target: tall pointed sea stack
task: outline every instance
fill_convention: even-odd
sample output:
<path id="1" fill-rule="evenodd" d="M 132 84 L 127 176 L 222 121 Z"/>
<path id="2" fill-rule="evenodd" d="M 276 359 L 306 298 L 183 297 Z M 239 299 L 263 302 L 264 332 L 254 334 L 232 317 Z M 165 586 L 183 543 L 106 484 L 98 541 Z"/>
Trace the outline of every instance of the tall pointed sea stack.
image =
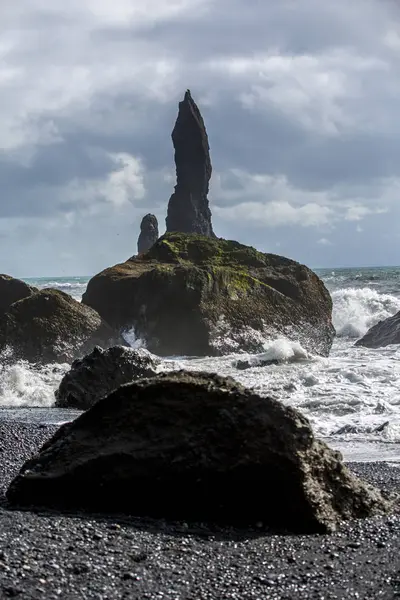
<path id="1" fill-rule="evenodd" d="M 209 152 L 208 138 L 203 119 L 197 106 L 192 98 L 189 90 L 187 90 L 183 101 L 179 103 L 179 113 L 172 134 L 172 138 L 175 151 L 175 158 L 177 181 L 174 192 L 169 201 L 166 222 L 166 232 L 198 233 L 209 237 L 215 237 L 212 226 L 208 199 L 209 181 L 211 177 L 212 169 Z"/>
<path id="2" fill-rule="evenodd" d="M 138 239 L 138 255 L 143 254 L 147 252 L 154 244 L 157 240 L 159 236 L 158 227 L 158 223 L 157 219 L 155 215 L 149 213 L 143 217 L 140 228 L 140 233 Z"/>

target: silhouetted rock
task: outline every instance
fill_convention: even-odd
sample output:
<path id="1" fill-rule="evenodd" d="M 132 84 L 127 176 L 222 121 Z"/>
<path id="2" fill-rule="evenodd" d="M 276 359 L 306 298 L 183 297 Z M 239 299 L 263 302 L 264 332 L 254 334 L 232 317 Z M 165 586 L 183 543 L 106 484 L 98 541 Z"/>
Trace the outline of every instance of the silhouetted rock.
<path id="1" fill-rule="evenodd" d="M 364 336 L 355 343 L 356 346 L 364 346 L 370 348 L 376 348 L 383 347 L 394 344 L 400 344 L 400 311 L 393 316 L 379 322 L 368 330 Z"/>
<path id="2" fill-rule="evenodd" d="M 0 274 L 0 315 L 7 311 L 12 304 L 17 301 L 30 296 L 38 290 L 21 280 L 20 280 L 5 274 Z"/>
<path id="3" fill-rule="evenodd" d="M 95 402 L 104 397 L 122 385 L 133 381 L 139 378 L 155 376 L 157 366 L 161 363 L 145 349 L 134 349 L 121 346 L 114 346 L 105 350 L 96 346 L 91 353 L 73 362 L 70 371 L 65 374 L 61 381 L 59 388 L 55 392 L 56 401 L 55 406 L 59 407 L 86 410 L 93 406 Z"/>
<path id="4" fill-rule="evenodd" d="M 140 228 L 140 232 L 138 240 L 138 254 L 143 254 L 147 252 L 153 245 L 159 237 L 158 228 L 158 222 L 156 216 L 151 214 L 148 214 L 143 217 Z"/>
<path id="5" fill-rule="evenodd" d="M 26 298 L 12 304 L 8 311 L 0 317 L 0 351 L 11 350 L 15 358 L 41 363 L 68 362 L 91 351 L 97 345 L 108 347 L 125 341 L 103 320 L 95 310 L 77 301 L 67 294 L 56 289 L 43 289 Z"/>
<path id="6" fill-rule="evenodd" d="M 144 340 L 149 351 L 158 355 L 220 355 L 240 351 L 260 353 L 265 351 L 265 342 L 283 336 L 299 342 L 306 352 L 328 355 L 335 333 L 332 323 L 332 300 L 321 279 L 307 267 L 285 257 L 263 253 L 234 241 L 181 233 L 170 233 L 161 237 L 146 254 L 105 270 L 91 279 L 81 300 L 95 309 L 111 325 L 122 330 L 134 328 L 136 336 Z"/>
<path id="7" fill-rule="evenodd" d="M 176 232 L 195 233 L 207 236 L 214 237 L 208 200 L 209 182 L 212 170 L 209 152 L 208 138 L 201 114 L 188 89 L 183 101 L 179 103 L 179 113 L 172 134 L 172 138 L 175 151 L 175 158 L 177 182 L 174 192 L 169 201 L 166 222 L 166 232 Z"/>
<path id="8" fill-rule="evenodd" d="M 33 459 L 27 461 L 8 489 L 7 498 L 13 505 L 76 508 L 206 522 L 217 522 L 254 526 L 259 522 L 264 526 L 305 533 L 332 531 L 345 519 L 366 517 L 390 510 L 391 504 L 379 491 L 358 479 L 343 464 L 341 455 L 314 437 L 309 421 L 295 409 L 246 389 L 231 379 L 203 373 L 180 372 L 160 375 L 122 386 L 70 423 L 63 426 Z"/>

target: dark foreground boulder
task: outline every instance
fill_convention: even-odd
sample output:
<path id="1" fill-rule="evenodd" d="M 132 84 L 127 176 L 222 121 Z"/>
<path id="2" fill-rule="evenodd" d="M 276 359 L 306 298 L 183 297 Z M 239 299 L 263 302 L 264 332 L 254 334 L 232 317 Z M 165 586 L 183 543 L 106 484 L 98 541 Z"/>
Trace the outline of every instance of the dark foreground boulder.
<path id="1" fill-rule="evenodd" d="M 56 399 L 55 406 L 59 407 L 86 410 L 99 400 L 109 394 L 121 385 L 131 382 L 139 378 L 156 376 L 157 366 L 161 363 L 147 351 L 143 349 L 136 350 L 122 346 L 115 346 L 105 350 L 96 346 L 91 353 L 80 359 L 75 360 L 72 364 L 70 371 L 65 374 L 55 395 Z"/>
<path id="2" fill-rule="evenodd" d="M 400 344 L 400 311 L 393 316 L 379 322 L 368 330 L 364 336 L 355 343 L 356 346 L 364 346 L 370 348 L 375 348 L 384 347 L 393 344 Z"/>
<path id="3" fill-rule="evenodd" d="M 264 398 L 229 379 L 202 373 L 175 372 L 125 385 L 97 403 L 73 422 L 62 426 L 50 441 L 45 444 L 38 455 L 26 463 L 9 487 L 7 498 L 15 506 L 40 506 L 124 512 L 140 515 L 199 521 L 212 521 L 242 525 L 254 525 L 259 522 L 267 526 L 299 532 L 322 532 L 334 530 L 343 519 L 366 517 L 390 509 L 390 503 L 375 489 L 357 479 L 342 463 L 340 453 L 332 451 L 326 444 L 315 439 L 308 420 L 297 411 L 270 398 Z"/>
<path id="4" fill-rule="evenodd" d="M 316 274 L 305 266 L 282 256 L 261 253 L 253 248 L 236 242 L 190 234 L 172 233 L 162 236 L 145 255 L 107 269 L 91 279 L 83 296 L 83 302 L 92 307 L 111 325 L 121 329 L 134 328 L 137 337 L 144 339 L 150 352 L 162 356 L 183 355 L 220 355 L 240 351 L 263 352 L 265 342 L 282 335 L 300 343 L 306 351 L 323 355 L 328 355 L 334 336 L 334 330 L 331 319 L 332 305 L 330 294 Z"/>
<path id="5" fill-rule="evenodd" d="M 125 343 L 122 339 L 99 315 L 96 311 L 80 303 L 67 294 L 58 290 L 50 289 L 44 289 L 24 299 L 14 303 L 7 312 L 0 317 L 0 351 L 11 350 L 13 357 L 39 363 L 68 362 L 91 351 L 95 345 L 99 345 L 103 347 Z"/>
<path id="6" fill-rule="evenodd" d="M 30 296 L 38 290 L 21 280 L 20 280 L 5 274 L 0 274 L 0 315 L 7 311 L 13 303 Z"/>

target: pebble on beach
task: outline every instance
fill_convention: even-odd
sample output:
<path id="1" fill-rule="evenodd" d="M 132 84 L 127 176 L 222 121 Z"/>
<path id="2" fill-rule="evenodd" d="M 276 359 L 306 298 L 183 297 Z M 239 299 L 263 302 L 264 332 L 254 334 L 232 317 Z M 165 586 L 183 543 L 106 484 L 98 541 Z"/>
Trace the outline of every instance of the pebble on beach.
<path id="1" fill-rule="evenodd" d="M 392 599 L 400 594 L 400 562 L 398 555 L 400 544 L 400 517 L 397 513 L 387 517 L 347 523 L 334 535 L 288 536 L 269 535 L 258 531 L 245 531 L 208 527 L 204 524 L 172 523 L 148 519 L 79 514 L 61 514 L 48 512 L 10 511 L 3 500 L 0 510 L 0 597 L 29 600 L 38 598 L 93 599 L 100 600 L 129 599 L 204 600 L 269 598 L 279 600 L 304 599 Z M 35 452 L 58 427 L 4 422 L 0 424 L 2 494 L 25 460 Z M 383 463 L 358 463 L 350 466 L 358 475 L 388 490 L 398 489 L 400 481 L 400 468 Z"/>

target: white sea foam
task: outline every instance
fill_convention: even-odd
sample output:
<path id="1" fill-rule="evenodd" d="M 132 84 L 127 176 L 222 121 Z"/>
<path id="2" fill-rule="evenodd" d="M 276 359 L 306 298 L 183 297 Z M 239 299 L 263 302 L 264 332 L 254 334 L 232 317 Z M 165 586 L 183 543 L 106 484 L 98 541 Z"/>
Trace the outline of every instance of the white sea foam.
<path id="1" fill-rule="evenodd" d="M 0 407 L 25 407 L 29 406 L 44 407 L 49 407 L 53 405 L 55 400 L 54 393 L 64 373 L 69 369 L 69 365 L 60 365 L 56 364 L 43 367 L 37 367 L 23 361 L 20 361 L 14 364 L 6 364 L 0 365 Z"/>
<path id="2" fill-rule="evenodd" d="M 376 453 L 376 460 L 382 455 L 398 456 L 396 449 L 383 453 L 381 447 L 393 447 L 400 443 L 400 346 L 372 349 L 354 346 L 354 340 L 364 334 L 371 325 L 400 311 L 400 297 L 385 292 L 398 290 L 394 278 L 377 287 L 352 287 L 337 289 L 342 283 L 340 273 L 332 277 L 336 287 L 333 291 L 333 321 L 338 333 L 329 358 L 323 358 L 310 354 L 297 342 L 290 340 L 290 335 L 264 341 L 264 351 L 259 355 L 237 354 L 236 340 L 230 340 L 230 355 L 221 357 L 189 358 L 176 358 L 163 361 L 160 370 L 179 369 L 203 370 L 232 376 L 248 387 L 253 387 L 262 394 L 274 396 L 285 404 L 296 407 L 309 418 L 317 434 L 332 440 L 332 444 L 359 449 L 354 453 L 365 453 L 360 444 L 369 443 Z M 39 406 L 43 410 L 54 403 L 53 393 L 68 365 L 52 365 L 45 368 L 36 368 L 20 362 L 10 365 L 9 356 L 5 366 L 0 367 L 0 407 L 16 407 Z M 143 343 L 131 329 L 123 335 L 133 348 L 143 347 Z M 222 321 L 215 336 L 223 344 L 230 332 Z M 250 368 L 241 371 L 235 367 L 239 359 L 250 363 Z M 279 363 L 262 366 L 267 361 Z"/>
<path id="3" fill-rule="evenodd" d="M 40 289 L 47 288 L 51 288 L 56 289 L 69 294 L 77 301 L 81 301 L 84 292 L 87 286 L 87 283 L 76 281 L 68 281 L 49 280 L 45 280 L 47 281 L 31 282 L 31 283 Z"/>
<path id="4" fill-rule="evenodd" d="M 263 343 L 265 351 L 259 354 L 251 355 L 246 355 L 246 360 L 244 361 L 252 367 L 257 367 L 265 365 L 267 363 L 280 363 L 300 361 L 311 360 L 312 356 L 302 347 L 300 343 L 291 340 L 285 337 L 281 336 L 273 340 Z M 243 355 L 239 355 L 241 360 L 243 363 Z M 233 364 L 235 365 L 237 361 L 233 360 Z"/>
<path id="5" fill-rule="evenodd" d="M 146 346 L 145 341 L 137 336 L 133 327 L 128 330 L 126 330 L 122 332 L 122 336 L 126 342 L 130 347 L 134 349 L 145 348 Z"/>
<path id="6" fill-rule="evenodd" d="M 264 343 L 265 352 L 261 356 L 261 360 L 276 360 L 280 361 L 301 360 L 310 358 L 309 353 L 303 348 L 299 342 L 294 342 L 289 339 L 282 337 L 278 338 L 278 339 Z"/>
<path id="7" fill-rule="evenodd" d="M 358 338 L 364 335 L 368 329 L 378 322 L 391 316 L 400 310 L 400 299 L 390 294 L 380 294 L 377 290 L 366 287 L 361 288 L 350 288 L 337 290 L 332 293 L 332 298 L 334 307 L 333 314 L 333 322 L 338 336 L 343 337 Z"/>
<path id="8" fill-rule="evenodd" d="M 48 281 L 44 284 L 38 286 L 41 287 L 56 288 L 69 290 L 75 288 L 83 290 L 85 290 L 87 286 L 87 283 L 73 282 L 71 282 Z"/>
<path id="9" fill-rule="evenodd" d="M 232 376 L 248 387 L 252 387 L 264 395 L 272 395 L 284 403 L 298 408 L 310 419 L 317 434 L 324 437 L 334 435 L 346 425 L 356 432 L 351 436 L 361 439 L 373 438 L 393 442 L 400 442 L 400 358 L 395 347 L 387 347 L 383 352 L 364 348 L 355 348 L 342 339 L 334 343 L 331 356 L 326 358 L 300 354 L 298 360 L 286 360 L 280 364 L 264 366 L 257 365 L 258 356 L 240 355 L 217 358 L 201 358 L 176 361 L 170 364 L 172 368 L 187 368 L 212 372 L 216 370 L 221 374 Z M 246 358 L 252 364 L 251 368 L 242 371 L 235 368 L 237 360 Z M 374 429 L 378 428 L 387 421 L 391 422 L 389 427 L 373 433 Z M 279 348 L 282 342 L 278 340 L 275 348 Z M 275 353 L 275 357 L 282 357 L 282 353 Z"/>

